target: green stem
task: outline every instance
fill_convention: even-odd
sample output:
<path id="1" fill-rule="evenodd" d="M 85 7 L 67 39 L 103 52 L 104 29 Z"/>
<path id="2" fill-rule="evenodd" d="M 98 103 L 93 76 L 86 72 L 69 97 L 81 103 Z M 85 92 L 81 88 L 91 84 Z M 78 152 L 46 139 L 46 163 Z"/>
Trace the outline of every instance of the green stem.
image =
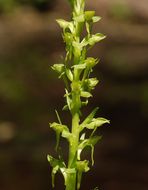
<path id="1" fill-rule="evenodd" d="M 79 132 L 80 134 L 79 125 L 79 113 L 81 100 L 80 99 L 79 88 L 78 90 L 77 85 L 79 80 L 79 76 L 78 71 L 74 69 L 74 80 L 72 83 L 72 92 L 73 95 L 72 96 L 73 107 L 72 114 L 72 127 L 71 134 L 72 132 L 72 137 L 69 142 L 69 154 L 68 165 L 68 169 L 72 169 L 73 168 L 75 169 L 75 173 L 69 173 L 67 177 L 66 184 L 66 190 L 76 190 L 77 174 L 77 166 L 76 168 L 77 160 L 77 153 L 79 141 Z M 83 0 L 76 0 L 74 3 L 73 15 L 74 17 L 80 14 L 80 12 L 82 12 L 84 11 Z M 81 25 L 81 23 L 76 22 L 75 25 L 75 34 L 78 42 L 80 41 Z M 79 63 L 80 55 L 74 53 L 74 65 Z M 81 4 L 81 8 L 82 9 L 78 10 L 77 9 L 76 7 L 78 3 Z M 76 10 L 77 10 L 77 12 L 75 12 Z M 75 85 L 76 83 L 76 87 Z"/>
<path id="2" fill-rule="evenodd" d="M 77 151 L 79 140 L 79 114 L 77 113 L 75 113 L 72 118 L 72 137 L 69 143 L 69 154 L 68 169 L 70 169 L 75 168 L 76 170 L 77 155 Z M 66 190 L 75 190 L 76 188 L 76 181 L 77 173 L 75 169 L 75 173 L 69 173 L 67 177 L 66 186 Z"/>

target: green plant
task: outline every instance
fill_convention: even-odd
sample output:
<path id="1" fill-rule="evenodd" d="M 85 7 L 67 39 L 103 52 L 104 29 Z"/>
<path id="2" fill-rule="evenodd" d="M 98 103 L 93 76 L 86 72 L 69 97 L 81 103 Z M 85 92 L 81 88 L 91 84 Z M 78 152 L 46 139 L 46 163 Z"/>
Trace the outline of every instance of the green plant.
<path id="1" fill-rule="evenodd" d="M 93 71 L 93 67 L 97 64 L 99 60 L 92 57 L 87 57 L 87 53 L 89 49 L 93 47 L 96 43 L 104 39 L 105 37 L 102 33 L 92 34 L 92 29 L 93 23 L 98 22 L 101 18 L 95 15 L 95 11 L 85 11 L 85 0 L 69 0 L 72 8 L 72 20 L 68 21 L 61 19 L 56 20 L 60 26 L 63 30 L 63 38 L 66 45 L 66 54 L 65 58 L 62 63 L 53 65 L 52 68 L 54 70 L 59 74 L 59 78 L 63 79 L 65 86 L 65 92 L 66 104 L 63 108 L 63 110 L 69 110 L 71 114 L 72 118 L 72 123 L 71 128 L 62 123 L 60 118 L 58 112 L 56 111 L 58 122 L 51 123 L 50 126 L 56 133 L 57 140 L 56 151 L 58 151 L 59 142 L 61 137 L 65 138 L 69 144 L 69 150 L 68 163 L 64 162 L 60 154 L 58 159 L 53 158 L 52 156 L 48 155 L 47 158 L 52 168 L 52 185 L 54 188 L 54 177 L 57 172 L 61 172 L 64 178 L 66 190 L 71 190 L 80 189 L 82 175 L 84 171 L 85 172 L 89 171 L 90 167 L 89 160 L 81 160 L 81 153 L 87 146 L 91 148 L 91 164 L 94 164 L 93 156 L 94 152 L 94 146 L 102 137 L 95 135 L 96 129 L 106 123 L 109 123 L 109 120 L 100 117 L 96 118 L 94 117 L 98 109 L 96 108 L 88 115 L 84 121 L 80 122 L 81 112 L 82 106 L 87 106 L 88 100 L 92 96 L 91 92 L 97 84 L 98 82 L 97 78 L 91 78 L 89 74 Z M 82 36 L 84 29 L 86 29 L 86 36 Z M 90 136 L 87 135 L 87 131 L 91 131 Z"/>

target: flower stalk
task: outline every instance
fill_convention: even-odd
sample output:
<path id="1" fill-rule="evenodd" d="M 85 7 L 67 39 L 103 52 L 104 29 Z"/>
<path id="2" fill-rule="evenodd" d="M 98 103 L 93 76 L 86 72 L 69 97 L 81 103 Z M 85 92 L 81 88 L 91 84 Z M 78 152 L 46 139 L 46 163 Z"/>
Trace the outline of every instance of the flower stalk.
<path id="1" fill-rule="evenodd" d="M 65 183 L 65 190 L 79 190 L 81 186 L 81 182 L 82 174 L 90 170 L 90 160 L 81 160 L 81 153 L 88 145 L 91 149 L 91 158 L 92 166 L 94 163 L 93 157 L 94 151 L 94 147 L 97 142 L 101 139 L 101 136 L 95 135 L 96 130 L 105 123 L 109 123 L 109 120 L 100 117 L 94 118 L 98 108 L 96 108 L 88 115 L 84 121 L 80 122 L 81 114 L 81 107 L 88 105 L 88 99 L 92 96 L 91 91 L 94 89 L 98 82 L 97 78 L 91 78 L 90 75 L 93 70 L 94 66 L 98 63 L 98 59 L 91 57 L 87 57 L 87 53 L 89 49 L 93 47 L 96 43 L 104 39 L 105 37 L 102 33 L 92 34 L 92 29 L 93 23 L 98 22 L 101 18 L 95 15 L 95 11 L 85 11 L 85 0 L 69 0 L 72 8 L 72 21 L 67 21 L 62 19 L 58 19 L 57 21 L 63 31 L 62 35 L 64 41 L 66 45 L 66 53 L 65 58 L 62 63 L 53 65 L 52 68 L 54 70 L 59 74 L 59 78 L 63 79 L 65 86 L 65 94 L 66 104 L 63 108 L 63 110 L 68 110 L 71 114 L 72 120 L 71 127 L 61 123 L 61 120 L 57 111 L 58 122 L 50 123 L 50 127 L 56 132 L 57 143 L 56 147 L 57 153 L 60 141 L 60 137 L 65 138 L 69 144 L 69 148 L 68 163 L 64 162 L 60 154 L 58 159 L 53 158 L 52 156 L 48 155 L 47 158 L 52 168 L 52 186 L 54 189 L 54 178 L 56 173 L 59 172 L 63 175 Z M 82 34 L 85 29 L 87 33 L 84 38 Z M 89 138 L 87 132 L 91 131 Z"/>

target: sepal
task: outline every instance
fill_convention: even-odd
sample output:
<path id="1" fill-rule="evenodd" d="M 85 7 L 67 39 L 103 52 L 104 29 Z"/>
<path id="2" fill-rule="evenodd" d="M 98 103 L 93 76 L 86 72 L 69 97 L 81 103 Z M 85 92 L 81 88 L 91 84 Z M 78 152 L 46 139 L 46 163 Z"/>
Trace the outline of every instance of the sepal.
<path id="1" fill-rule="evenodd" d="M 78 173 L 77 176 L 77 190 L 81 189 L 80 188 L 82 176 L 83 171 L 84 172 L 88 172 L 90 170 L 89 165 L 88 167 L 89 161 L 87 160 L 83 160 L 85 161 L 77 161 L 76 165 Z"/>
<path id="2" fill-rule="evenodd" d="M 94 151 L 94 147 L 97 142 L 103 137 L 100 136 L 95 136 L 91 137 L 87 139 L 82 140 L 78 146 L 77 157 L 78 160 L 80 160 L 81 153 L 85 147 L 89 146 L 91 149 L 91 156 L 92 166 L 94 163 L 94 158 L 93 160 Z"/>
<path id="3" fill-rule="evenodd" d="M 56 151 L 57 151 L 59 144 L 60 140 L 60 136 L 63 131 L 69 131 L 68 127 L 65 125 L 60 124 L 55 122 L 54 122 L 50 124 L 50 126 L 56 133 Z"/>
<path id="4" fill-rule="evenodd" d="M 95 12 L 96 11 L 85 11 L 85 20 L 88 22 L 92 21 L 93 16 L 94 18 Z"/>
<path id="5" fill-rule="evenodd" d="M 93 118 L 91 122 L 85 125 L 86 128 L 89 129 L 94 129 L 101 126 L 106 123 L 110 123 L 110 121 L 104 118 L 99 117 L 97 118 Z"/>
<path id="6" fill-rule="evenodd" d="M 93 110 L 86 118 L 82 123 L 80 126 L 81 128 L 85 125 L 91 122 L 99 108 L 97 107 L 94 109 Z"/>
<path id="7" fill-rule="evenodd" d="M 81 91 L 80 96 L 86 98 L 92 97 L 92 94 L 86 91 Z"/>
<path id="8" fill-rule="evenodd" d="M 98 42 L 106 38 L 106 36 L 100 33 L 98 33 L 93 35 L 87 40 L 89 41 L 87 41 L 90 46 L 93 46 L 94 45 Z"/>
<path id="9" fill-rule="evenodd" d="M 65 67 L 65 65 L 63 64 L 55 64 L 52 66 L 50 67 L 58 73 L 61 74 L 63 71 L 64 73 Z"/>

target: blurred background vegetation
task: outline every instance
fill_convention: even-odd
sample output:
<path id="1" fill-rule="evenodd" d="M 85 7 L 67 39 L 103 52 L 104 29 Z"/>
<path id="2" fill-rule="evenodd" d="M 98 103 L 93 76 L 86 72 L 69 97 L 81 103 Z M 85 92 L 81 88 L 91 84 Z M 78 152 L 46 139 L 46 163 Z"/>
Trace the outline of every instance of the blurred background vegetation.
<path id="1" fill-rule="evenodd" d="M 53 110 L 57 109 L 62 117 L 63 121 L 69 123 L 70 119 L 70 115 L 66 112 L 61 111 L 64 102 L 63 97 L 64 91 L 62 82 L 57 77 L 50 67 L 53 63 L 59 62 L 61 55 L 64 55 L 64 46 L 61 36 L 61 31 L 54 20 L 57 18 L 69 18 L 70 8 L 66 0 L 0 0 L 0 189 L 3 190 L 32 190 L 51 189 L 50 175 L 51 169 L 47 163 L 46 156 L 49 152 L 54 154 L 55 137 L 54 132 L 49 129 L 48 123 L 57 120 Z M 101 58 L 101 63 L 96 67 L 95 74 L 101 82 L 95 90 L 93 99 L 91 100 L 87 109 L 83 111 L 84 117 L 96 105 L 100 107 L 98 115 L 103 116 L 111 120 L 111 126 L 102 128 L 100 132 L 103 136 L 101 143 L 96 146 L 95 159 L 95 167 L 83 179 L 82 189 L 89 190 L 97 186 L 105 190 L 148 190 L 148 143 L 147 139 L 148 127 L 148 20 L 148 0 L 143 0 L 139 1 L 133 0 L 87 0 L 88 9 L 95 9 L 98 15 L 104 18 L 94 28 L 94 32 L 97 31 L 107 34 L 108 38 L 96 46 L 90 53 L 93 56 Z M 56 189 L 64 189 L 62 178 L 58 175 L 56 179 Z M 66 149 L 63 153 L 65 157 L 67 144 L 64 141 L 61 146 Z"/>

